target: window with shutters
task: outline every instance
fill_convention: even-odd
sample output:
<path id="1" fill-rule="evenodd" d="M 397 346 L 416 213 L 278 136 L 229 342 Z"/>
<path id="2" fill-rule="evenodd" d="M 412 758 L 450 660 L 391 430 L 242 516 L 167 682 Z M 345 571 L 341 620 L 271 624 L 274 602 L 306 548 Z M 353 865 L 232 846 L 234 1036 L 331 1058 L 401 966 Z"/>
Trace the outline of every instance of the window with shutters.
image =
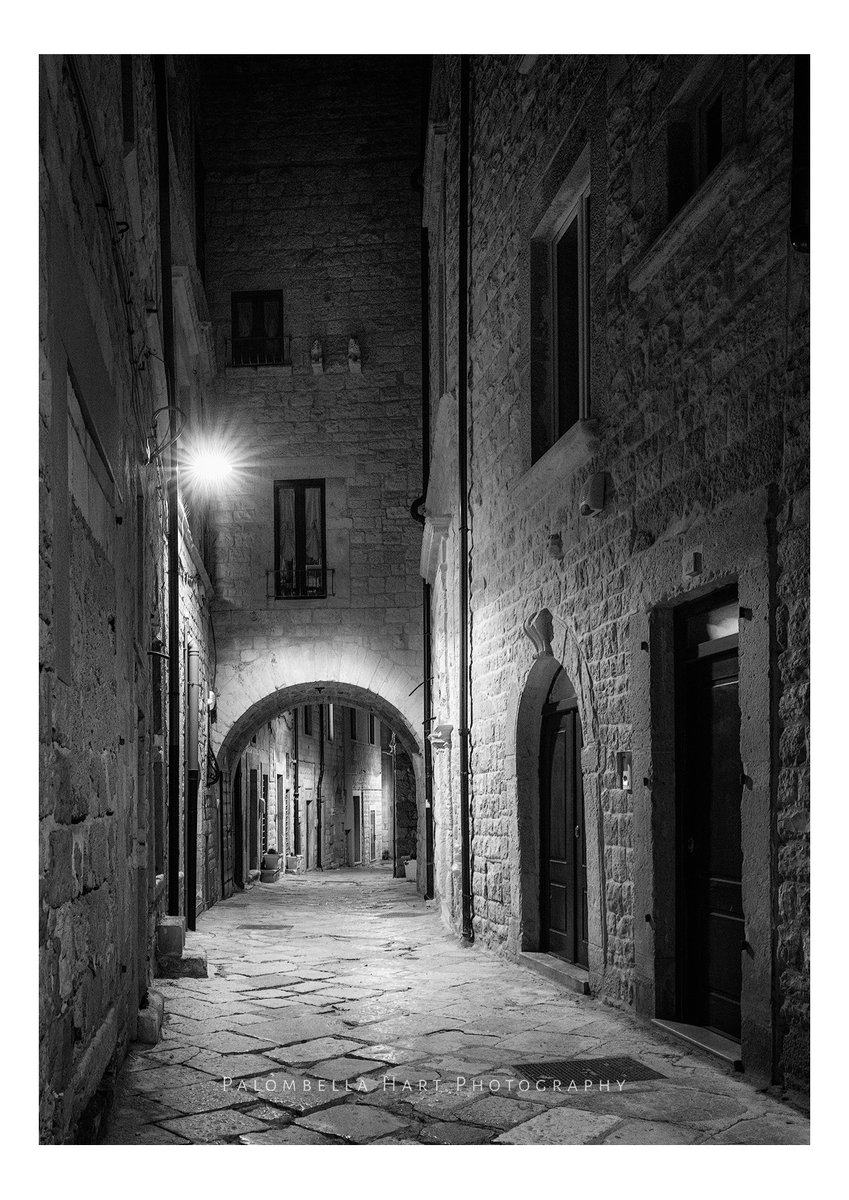
<path id="1" fill-rule="evenodd" d="M 274 482 L 275 531 L 275 596 L 286 599 L 314 599 L 327 597 L 325 480 L 291 480 Z"/>
<path id="2" fill-rule="evenodd" d="M 258 366 L 284 364 L 283 308 L 281 291 L 232 292 L 231 366 Z"/>

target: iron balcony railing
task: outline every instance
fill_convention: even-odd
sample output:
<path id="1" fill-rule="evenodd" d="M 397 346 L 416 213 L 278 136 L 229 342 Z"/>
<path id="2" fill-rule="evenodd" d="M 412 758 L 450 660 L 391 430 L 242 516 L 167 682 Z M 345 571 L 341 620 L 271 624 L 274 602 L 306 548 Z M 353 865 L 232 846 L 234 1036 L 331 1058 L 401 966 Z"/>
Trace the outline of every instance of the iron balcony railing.
<path id="1" fill-rule="evenodd" d="M 303 570 L 294 572 L 294 576 L 287 571 L 271 569 L 266 571 L 266 599 L 320 599 L 335 595 L 335 569 L 318 566 L 307 566 Z"/>
<path id="2" fill-rule="evenodd" d="M 241 337 L 232 339 L 232 352 L 230 358 L 230 365 L 255 367 L 273 365 L 288 365 L 291 361 L 291 337 Z"/>

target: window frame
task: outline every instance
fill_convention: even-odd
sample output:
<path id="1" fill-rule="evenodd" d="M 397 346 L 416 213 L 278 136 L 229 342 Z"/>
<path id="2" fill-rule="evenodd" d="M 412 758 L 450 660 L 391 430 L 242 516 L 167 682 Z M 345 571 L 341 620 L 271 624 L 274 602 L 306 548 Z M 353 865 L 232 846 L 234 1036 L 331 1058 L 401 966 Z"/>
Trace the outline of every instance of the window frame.
<path id="1" fill-rule="evenodd" d="M 302 725 L 303 735 L 307 737 L 312 737 L 313 732 L 312 713 L 312 706 L 308 704 L 303 707 L 302 714 Z"/>
<path id="2" fill-rule="evenodd" d="M 284 313 L 282 289 L 270 289 L 266 290 L 231 291 L 230 365 L 234 367 L 258 367 L 286 365 L 286 343 L 284 333 Z M 279 331 L 275 338 L 270 339 L 260 334 L 252 334 L 248 337 L 237 337 L 237 303 L 249 301 L 254 305 L 267 303 L 271 300 L 276 301 L 279 307 Z M 279 343 L 279 355 L 269 359 L 252 361 L 237 357 L 237 343 L 252 342 L 266 342 L 272 340 Z M 252 329 L 255 328 L 257 308 L 253 308 Z"/>
<path id="3" fill-rule="evenodd" d="M 357 709 L 354 707 L 349 707 L 349 736 L 351 741 L 358 741 L 358 722 Z"/>
<path id="4" fill-rule="evenodd" d="M 572 200 L 555 224 L 550 235 L 548 248 L 549 300 L 551 319 L 551 330 L 549 355 L 550 369 L 549 401 L 551 408 L 552 445 L 580 421 L 588 419 L 590 412 L 590 271 L 589 203 L 591 198 L 591 182 L 588 170 L 574 191 Z M 557 285 L 557 248 L 576 218 L 578 223 L 577 237 L 578 311 L 577 317 L 578 333 L 578 392 L 577 415 L 575 420 L 561 428 L 559 349 L 560 324 Z"/>
<path id="5" fill-rule="evenodd" d="M 732 149 L 735 140 L 730 135 L 728 110 L 729 86 L 722 60 L 707 59 L 697 67 L 669 106 L 666 117 L 666 225 L 671 224 L 714 174 Z M 708 112 L 720 100 L 720 147 L 718 159 L 711 165 L 708 156 Z M 686 169 L 686 186 L 680 157 L 683 151 L 674 147 L 675 136 L 680 138 L 680 130 L 686 130 L 688 139 Z"/>
<path id="6" fill-rule="evenodd" d="M 375 715 L 371 710 L 368 715 L 368 741 L 369 745 L 376 745 L 376 722 Z"/>
<path id="7" fill-rule="evenodd" d="M 326 481 L 322 479 L 301 479 L 275 480 L 273 484 L 274 534 L 274 599 L 293 600 L 319 600 L 327 598 L 328 592 L 326 497 Z M 321 587 L 317 590 L 309 590 L 307 586 L 306 539 L 306 525 L 305 492 L 307 488 L 319 488 L 321 500 Z M 294 591 L 288 593 L 283 590 L 281 572 L 281 528 L 279 494 L 284 489 L 292 489 L 295 494 L 294 506 L 295 522 Z"/>

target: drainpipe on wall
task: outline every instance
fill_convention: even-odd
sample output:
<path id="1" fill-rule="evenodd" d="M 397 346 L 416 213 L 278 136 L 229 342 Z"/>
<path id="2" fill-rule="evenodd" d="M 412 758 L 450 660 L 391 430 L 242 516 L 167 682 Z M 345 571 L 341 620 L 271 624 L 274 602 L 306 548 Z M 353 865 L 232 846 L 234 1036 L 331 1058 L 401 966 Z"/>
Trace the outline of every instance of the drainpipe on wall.
<path id="1" fill-rule="evenodd" d="M 460 551 L 460 665 L 459 685 L 460 711 L 459 745 L 460 759 L 461 886 L 462 892 L 462 936 L 469 942 L 474 941 L 471 877 L 469 736 L 469 574 L 468 432 L 467 425 L 468 403 L 468 370 L 469 212 L 470 123 L 470 60 L 468 55 L 460 55 L 459 237 L 458 342 L 458 420 Z"/>
<path id="2" fill-rule="evenodd" d="M 425 798 L 424 810 L 425 830 L 425 899 L 432 899 L 434 894 L 433 829 L 433 778 L 432 747 L 429 737 L 432 714 L 431 588 L 427 580 L 422 580 L 423 650 L 424 681 L 423 686 L 423 731 Z M 423 512 L 429 480 L 430 452 L 429 426 L 430 418 L 429 392 L 430 386 L 429 357 L 430 353 L 428 272 L 429 268 L 429 238 L 427 229 L 423 228 L 421 234 L 422 380 L 422 465 L 423 493 L 411 506 L 411 515 L 424 529 L 425 519 Z"/>
<path id="3" fill-rule="evenodd" d="M 180 720 L 179 663 L 180 643 L 178 513 L 178 476 L 173 439 L 169 452 L 169 469 L 167 485 L 168 599 L 168 664 L 169 686 L 168 721 L 168 914 L 176 916 L 180 911 Z M 155 88 L 158 175 L 163 354 L 170 419 L 169 438 L 175 439 L 178 432 L 175 404 L 175 370 L 172 277 L 168 104 L 165 57 L 158 55 L 153 57 Z"/>
<path id="4" fill-rule="evenodd" d="M 200 780 L 198 734 L 199 692 L 199 650 L 197 646 L 189 645 L 187 655 L 186 723 L 187 757 L 187 775 L 185 845 L 186 914 L 188 930 L 196 929 L 197 875 L 197 820 L 198 796 Z"/>
<path id="5" fill-rule="evenodd" d="M 301 853 L 301 840 L 299 802 L 299 742 L 298 719 L 298 711 L 296 707 L 293 711 L 292 739 L 293 753 L 292 765 L 293 769 L 293 851 L 297 856 Z"/>
<path id="6" fill-rule="evenodd" d="M 316 856 L 316 869 L 323 869 L 322 858 L 322 786 L 325 763 L 324 738 L 324 705 L 319 703 L 318 707 L 319 713 L 319 769 L 315 799 L 317 805 Z"/>

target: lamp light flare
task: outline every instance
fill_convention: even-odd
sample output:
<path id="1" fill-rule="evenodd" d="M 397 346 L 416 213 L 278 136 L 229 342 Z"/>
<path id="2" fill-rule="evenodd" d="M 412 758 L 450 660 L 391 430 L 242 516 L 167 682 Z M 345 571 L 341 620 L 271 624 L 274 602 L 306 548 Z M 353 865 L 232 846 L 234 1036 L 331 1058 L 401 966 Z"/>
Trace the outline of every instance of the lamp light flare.
<path id="1" fill-rule="evenodd" d="M 221 483 L 230 477 L 234 471 L 234 466 L 231 457 L 220 447 L 205 446 L 196 449 L 187 457 L 186 468 L 193 481 L 204 486 L 213 486 Z"/>

